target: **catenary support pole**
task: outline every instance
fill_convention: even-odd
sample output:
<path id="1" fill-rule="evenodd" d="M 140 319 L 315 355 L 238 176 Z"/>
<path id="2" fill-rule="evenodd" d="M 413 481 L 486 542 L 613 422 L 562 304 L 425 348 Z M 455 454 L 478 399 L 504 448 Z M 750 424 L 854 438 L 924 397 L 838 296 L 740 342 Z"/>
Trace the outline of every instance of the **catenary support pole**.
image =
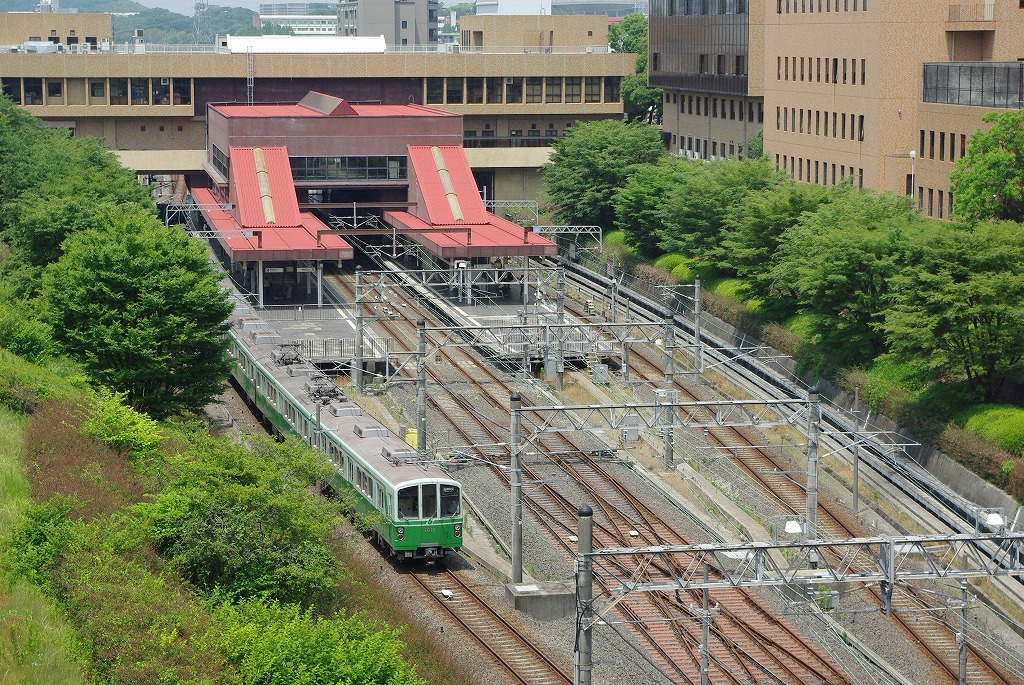
<path id="1" fill-rule="evenodd" d="M 352 372 L 353 383 L 357 392 L 362 392 L 363 386 L 364 348 L 363 343 L 364 327 L 362 307 L 362 268 L 358 264 L 355 269 L 355 310 L 356 328 L 355 361 Z"/>
<path id="2" fill-rule="evenodd" d="M 577 584 L 577 625 L 574 685 L 590 685 L 592 681 L 592 658 L 593 597 L 592 560 L 590 556 L 593 550 L 593 513 L 591 507 L 584 504 L 578 508 L 578 535 Z"/>
<path id="3" fill-rule="evenodd" d="M 961 593 L 961 621 L 959 634 L 956 636 L 959 647 L 959 658 L 958 685 L 966 685 L 967 681 L 967 655 L 968 647 L 967 630 L 968 626 L 967 619 L 967 611 L 969 603 L 968 586 L 967 581 L 961 581 L 960 585 Z"/>
<path id="4" fill-rule="evenodd" d="M 665 315 L 664 321 L 665 329 L 664 334 L 665 364 L 665 373 L 664 384 L 665 388 L 670 389 L 674 389 L 674 362 L 675 340 L 675 329 L 673 316 L 669 313 Z"/>
<path id="5" fill-rule="evenodd" d="M 416 321 L 418 338 L 417 351 L 417 380 L 416 401 L 417 423 L 417 448 L 421 454 L 425 453 L 427 444 L 426 435 L 426 340 L 425 321 L 421 319 Z"/>
<path id="6" fill-rule="evenodd" d="M 696 369 L 698 374 L 702 375 L 704 371 L 704 357 L 702 340 L 701 321 L 701 286 L 700 275 L 695 276 L 694 295 L 694 335 L 696 347 Z"/>
<path id="7" fill-rule="evenodd" d="M 809 539 L 819 539 L 817 527 L 818 495 L 818 435 L 820 420 L 820 411 L 819 398 L 817 386 L 813 386 L 808 392 L 808 412 L 807 435 L 808 441 L 806 475 L 807 480 L 806 495 L 806 511 L 805 515 L 807 528 L 806 534 Z"/>
<path id="8" fill-rule="evenodd" d="M 521 583 L 523 579 L 522 522 L 522 483 L 521 460 L 521 421 L 520 410 L 522 406 L 521 396 L 517 393 L 513 393 L 510 397 L 511 417 L 511 461 L 510 476 L 512 519 L 512 583 Z"/>

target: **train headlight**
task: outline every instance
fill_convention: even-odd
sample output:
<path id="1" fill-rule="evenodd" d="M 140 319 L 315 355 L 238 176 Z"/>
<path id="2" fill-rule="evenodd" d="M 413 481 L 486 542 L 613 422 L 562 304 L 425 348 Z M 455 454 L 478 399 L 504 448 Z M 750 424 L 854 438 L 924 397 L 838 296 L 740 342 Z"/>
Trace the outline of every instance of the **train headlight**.
<path id="1" fill-rule="evenodd" d="M 404 540 L 404 527 L 398 527 L 396 530 L 397 534 L 397 538 L 399 541 Z"/>
<path id="2" fill-rule="evenodd" d="M 454 527 L 454 537 L 458 538 L 461 537 L 461 533 L 462 525 L 460 524 L 455 524 Z"/>

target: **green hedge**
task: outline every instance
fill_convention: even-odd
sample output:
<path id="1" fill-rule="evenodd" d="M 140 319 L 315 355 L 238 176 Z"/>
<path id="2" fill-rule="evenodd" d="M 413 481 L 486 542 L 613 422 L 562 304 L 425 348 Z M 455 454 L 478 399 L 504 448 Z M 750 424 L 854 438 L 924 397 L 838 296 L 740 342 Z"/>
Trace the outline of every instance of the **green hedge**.
<path id="1" fill-rule="evenodd" d="M 968 430 L 996 444 L 1011 454 L 1017 456 L 1024 456 L 1024 408 L 1006 404 L 979 404 L 960 412 L 956 418 L 957 423 L 963 426 Z"/>

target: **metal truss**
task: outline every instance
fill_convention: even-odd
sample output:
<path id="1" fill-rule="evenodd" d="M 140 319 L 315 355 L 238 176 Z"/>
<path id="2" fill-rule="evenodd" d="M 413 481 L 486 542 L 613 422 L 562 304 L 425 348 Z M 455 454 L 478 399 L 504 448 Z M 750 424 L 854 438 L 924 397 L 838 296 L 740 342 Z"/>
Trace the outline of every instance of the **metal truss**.
<path id="1" fill-rule="evenodd" d="M 252 237 L 251 232 L 225 232 L 209 229 L 202 219 L 202 211 L 229 211 L 234 207 L 229 203 L 199 204 L 190 200 L 165 204 L 165 225 L 169 226 L 178 225 L 184 225 L 190 234 L 195 237 L 207 239 L 219 237 Z"/>
<path id="2" fill-rule="evenodd" d="M 666 413 L 671 412 L 675 415 L 675 423 L 687 428 L 707 428 L 794 425 L 807 419 L 810 402 L 805 399 L 723 400 L 717 401 L 636 403 L 613 405 L 533 406 L 512 412 L 519 415 L 523 424 L 532 426 L 535 433 L 612 429 L 642 426 L 650 428 L 664 428 Z M 533 418 L 532 414 L 540 414 L 540 418 Z"/>
<path id="3" fill-rule="evenodd" d="M 993 534 L 961 534 L 949 536 L 917 536 L 862 538 L 823 541 L 763 542 L 604 548 L 595 550 L 585 555 L 596 565 L 612 557 L 635 557 L 637 569 L 632 578 L 611 591 L 616 595 L 638 592 L 734 588 L 791 585 L 825 585 L 843 583 L 882 583 L 884 609 L 891 614 L 891 591 L 896 582 L 1024 575 L 1024 533 L 999 531 Z"/>
<path id="4" fill-rule="evenodd" d="M 539 206 L 537 201 L 529 200 L 484 200 L 485 210 L 524 226 L 533 226 L 539 223 Z"/>
<path id="5" fill-rule="evenodd" d="M 587 250 L 599 252 L 603 249 L 603 229 L 599 226 L 545 225 L 533 225 L 534 232 L 544 237 L 551 238 L 558 236 L 571 236 L 577 250 Z M 592 244 L 585 241 L 581 242 L 581 238 L 594 240 Z"/>

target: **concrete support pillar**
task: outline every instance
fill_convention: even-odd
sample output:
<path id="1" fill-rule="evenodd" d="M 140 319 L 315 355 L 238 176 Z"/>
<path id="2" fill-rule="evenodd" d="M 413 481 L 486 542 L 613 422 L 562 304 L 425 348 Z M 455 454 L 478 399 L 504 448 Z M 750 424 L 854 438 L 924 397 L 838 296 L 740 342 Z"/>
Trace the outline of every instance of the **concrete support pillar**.
<path id="1" fill-rule="evenodd" d="M 511 454 L 510 475 L 512 519 L 512 583 L 521 583 L 523 579 L 522 519 L 521 421 L 520 410 L 522 406 L 521 396 L 517 393 L 513 393 L 510 397 L 511 419 L 511 442 L 510 446 Z"/>
<path id="2" fill-rule="evenodd" d="M 592 651 L 592 628 L 594 620 L 593 605 L 593 593 L 592 560 L 590 556 L 593 550 L 593 510 L 587 505 L 581 505 L 578 511 L 578 554 L 576 574 L 577 582 L 577 626 L 574 685 L 591 685 L 593 660 Z"/>

